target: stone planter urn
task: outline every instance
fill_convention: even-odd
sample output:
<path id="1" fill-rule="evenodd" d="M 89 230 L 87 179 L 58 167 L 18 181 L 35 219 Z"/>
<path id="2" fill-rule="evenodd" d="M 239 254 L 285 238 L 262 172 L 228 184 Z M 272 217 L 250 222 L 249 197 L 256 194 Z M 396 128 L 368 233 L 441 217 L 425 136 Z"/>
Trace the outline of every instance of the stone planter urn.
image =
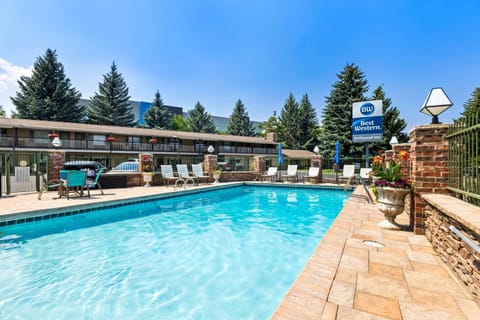
<path id="1" fill-rule="evenodd" d="M 213 175 L 214 183 L 218 183 L 221 175 L 221 172 L 214 172 Z"/>
<path id="2" fill-rule="evenodd" d="M 146 187 L 150 187 L 151 185 L 151 184 L 153 177 L 151 172 L 146 172 L 148 173 L 142 173 L 143 179 L 143 180 L 145 184 L 144 186 Z"/>
<path id="3" fill-rule="evenodd" d="M 411 191 L 411 189 L 386 187 L 377 187 L 377 208 L 384 214 L 385 220 L 379 223 L 378 225 L 383 228 L 394 229 L 400 229 L 399 225 L 395 221 L 396 216 L 400 214 L 404 211 L 405 198 Z"/>

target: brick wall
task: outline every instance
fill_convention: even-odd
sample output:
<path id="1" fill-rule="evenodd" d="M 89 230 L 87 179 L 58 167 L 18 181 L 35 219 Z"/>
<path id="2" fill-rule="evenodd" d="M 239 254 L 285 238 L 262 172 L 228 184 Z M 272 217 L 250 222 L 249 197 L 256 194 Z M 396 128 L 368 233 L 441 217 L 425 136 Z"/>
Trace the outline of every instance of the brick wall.
<path id="1" fill-rule="evenodd" d="M 444 194 L 448 193 L 447 189 L 448 175 L 448 142 L 447 137 L 449 125 L 441 124 L 432 124 L 414 128 L 410 133 L 410 145 L 411 173 L 414 190 L 413 213 L 411 216 L 411 224 L 416 234 L 425 234 L 425 222 L 426 218 L 424 210 L 425 206 L 420 195 L 422 193 L 439 193 Z"/>
<path id="2" fill-rule="evenodd" d="M 66 154 L 64 151 L 56 150 L 52 150 L 54 151 L 49 151 L 48 156 L 49 156 L 48 167 L 48 172 L 49 174 L 48 179 L 51 180 L 55 180 L 60 179 L 60 174 L 59 172 L 64 166 L 66 158 Z"/>
<path id="3" fill-rule="evenodd" d="M 316 155 L 311 157 L 310 164 L 311 167 L 318 167 L 320 168 L 318 181 L 319 183 L 323 183 L 323 160 L 322 156 L 318 155 Z"/>
<path id="4" fill-rule="evenodd" d="M 254 156 L 253 160 L 254 168 L 254 172 L 261 174 L 263 174 L 266 170 L 266 164 L 265 157 L 263 156 Z"/>
<path id="5" fill-rule="evenodd" d="M 473 250 L 459 237 L 449 229 L 450 224 L 454 226 L 458 229 L 468 238 L 480 245 L 480 235 L 473 230 L 465 226 L 465 224 L 458 221 L 453 217 L 447 214 L 427 203 L 424 209 L 426 218 L 425 225 L 425 235 L 432 244 L 435 251 L 438 252 L 441 259 L 457 276 L 465 285 L 469 291 L 476 299 L 480 299 L 480 254 Z M 451 201 L 461 201 L 456 198 Z"/>
<path id="6" fill-rule="evenodd" d="M 243 171 L 225 171 L 221 174 L 219 182 L 224 182 L 245 181 L 257 181 L 260 179 L 261 173 L 258 173 L 246 171 L 242 172 Z"/>

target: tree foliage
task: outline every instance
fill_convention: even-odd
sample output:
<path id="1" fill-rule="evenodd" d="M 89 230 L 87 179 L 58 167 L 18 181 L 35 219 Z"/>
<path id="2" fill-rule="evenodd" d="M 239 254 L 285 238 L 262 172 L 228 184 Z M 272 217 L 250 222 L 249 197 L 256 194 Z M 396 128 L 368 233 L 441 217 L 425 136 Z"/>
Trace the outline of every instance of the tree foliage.
<path id="1" fill-rule="evenodd" d="M 307 94 L 304 95 L 300 103 L 297 102 L 291 92 L 282 109 L 279 117 L 280 127 L 279 133 L 280 139 L 285 145 L 286 147 L 296 149 L 308 149 L 314 145 L 316 141 L 314 131 L 317 124 L 317 118 L 316 113 L 309 100 Z"/>
<path id="2" fill-rule="evenodd" d="M 368 90 L 367 81 L 363 73 L 357 65 L 353 64 L 347 64 L 341 72 L 337 76 L 338 80 L 334 84 L 329 96 L 326 97 L 326 104 L 323 110 L 322 123 L 322 133 L 318 138 L 320 151 L 325 158 L 332 158 L 335 153 L 335 144 L 337 140 L 341 143 L 342 156 L 361 156 L 363 152 L 363 145 L 359 144 L 355 145 L 352 141 L 351 127 L 352 113 L 352 103 L 366 100 L 364 95 Z"/>
<path id="3" fill-rule="evenodd" d="M 316 129 L 318 126 L 318 121 L 316 112 L 309 100 L 308 95 L 304 94 L 300 103 L 300 113 L 302 134 L 299 138 L 299 142 L 302 149 L 312 150 L 316 144 L 317 140 L 316 135 Z"/>
<path id="4" fill-rule="evenodd" d="M 464 111 L 462 112 L 462 116 L 465 117 L 476 112 L 480 111 L 480 87 L 476 87 L 472 93 L 470 98 L 464 105 Z"/>
<path id="5" fill-rule="evenodd" d="M 6 110 L 4 110 L 2 105 L 0 105 L 0 117 L 5 117 L 6 112 L 4 111 Z"/>
<path id="6" fill-rule="evenodd" d="M 214 122 L 210 114 L 206 112 L 205 108 L 198 101 L 193 109 L 189 111 L 187 117 L 186 122 L 188 126 L 193 132 L 212 133 L 216 133 L 216 127 Z"/>
<path id="7" fill-rule="evenodd" d="M 173 117 L 172 121 L 172 125 L 171 129 L 173 130 L 180 131 L 191 131 L 191 130 L 188 125 L 185 117 L 181 116 L 183 115 L 174 114 Z"/>
<path id="8" fill-rule="evenodd" d="M 280 125 L 281 123 L 279 138 L 286 148 L 297 149 L 299 148 L 299 143 L 298 139 L 301 134 L 300 108 L 298 103 L 295 99 L 292 93 L 290 93 L 280 113 L 279 119 Z"/>
<path id="9" fill-rule="evenodd" d="M 146 124 L 149 128 L 163 129 L 167 130 L 172 128 L 172 121 L 173 115 L 164 105 L 159 92 L 157 89 L 155 96 L 151 106 L 147 109 L 143 116 Z"/>
<path id="10" fill-rule="evenodd" d="M 266 121 L 262 122 L 259 126 L 260 130 L 261 128 L 262 130 L 259 135 L 264 137 L 269 133 L 275 133 L 280 136 L 281 129 L 281 125 L 275 111 L 274 111 L 273 115 L 269 117 L 270 118 Z"/>
<path id="11" fill-rule="evenodd" d="M 229 119 L 229 121 L 227 129 L 227 133 L 232 135 L 245 136 L 252 136 L 255 134 L 255 130 L 252 122 L 251 122 L 247 112 L 240 98 L 237 102 L 232 114 Z"/>
<path id="12" fill-rule="evenodd" d="M 118 72 L 115 62 L 113 62 L 109 73 L 103 75 L 103 82 L 99 84 L 99 93 L 96 92 L 90 103 L 88 113 L 88 122 L 95 124 L 132 127 L 137 125 L 137 122 L 133 113 L 132 108 L 129 103 L 129 90 L 123 78 L 121 73 Z"/>
<path id="13" fill-rule="evenodd" d="M 391 149 L 389 141 L 395 135 L 400 143 L 408 142 L 408 137 L 403 131 L 407 125 L 406 121 L 400 117 L 400 111 L 395 107 L 391 107 L 391 99 L 385 97 L 385 93 L 382 86 L 378 86 L 373 92 L 372 100 L 383 100 L 383 130 L 382 141 L 374 144 L 370 144 L 370 150 L 374 151 L 380 149 L 387 150 Z"/>
<path id="14" fill-rule="evenodd" d="M 37 58 L 33 66 L 33 71 L 31 76 L 22 76 L 18 82 L 19 88 L 15 98 L 11 97 L 11 101 L 16 107 L 16 111 L 12 111 L 15 118 L 71 122 L 82 122 L 85 118 L 85 107 L 78 105 L 81 94 L 71 85 L 70 80 L 65 74 L 63 65 L 57 59 L 56 51 L 51 49 L 47 49 L 44 55 Z"/>

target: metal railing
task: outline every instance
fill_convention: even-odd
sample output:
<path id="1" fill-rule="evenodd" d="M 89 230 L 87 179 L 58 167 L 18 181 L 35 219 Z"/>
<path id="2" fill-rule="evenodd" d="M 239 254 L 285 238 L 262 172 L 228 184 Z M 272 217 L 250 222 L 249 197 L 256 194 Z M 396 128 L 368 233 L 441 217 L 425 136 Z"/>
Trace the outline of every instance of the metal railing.
<path id="1" fill-rule="evenodd" d="M 207 153 L 207 146 L 201 145 L 170 143 L 164 144 L 158 143 L 124 142 L 114 141 L 116 142 L 86 140 L 61 139 L 62 144 L 61 148 L 67 150 L 79 149 L 86 150 L 104 151 L 141 152 L 188 153 Z M 9 137 L 0 140 L 0 148 L 37 149 L 52 149 L 51 139 L 45 138 L 15 138 Z M 218 153 L 255 154 L 276 154 L 277 150 L 275 147 L 269 148 L 242 146 L 218 146 Z"/>
<path id="2" fill-rule="evenodd" d="M 479 182 L 480 172 L 480 112 L 476 111 L 469 114 L 455 121 L 449 128 L 449 132 L 447 136 L 448 140 L 448 166 L 449 170 L 448 177 L 448 189 L 462 196 L 463 200 L 478 205 L 480 204 L 480 186 Z"/>

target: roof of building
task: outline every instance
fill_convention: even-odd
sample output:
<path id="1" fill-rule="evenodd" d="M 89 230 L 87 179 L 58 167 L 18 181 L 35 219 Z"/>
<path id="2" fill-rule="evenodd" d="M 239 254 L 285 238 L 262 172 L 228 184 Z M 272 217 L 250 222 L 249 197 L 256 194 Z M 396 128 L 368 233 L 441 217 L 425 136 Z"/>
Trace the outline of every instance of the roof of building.
<path id="1" fill-rule="evenodd" d="M 301 159 L 309 159 L 313 156 L 316 154 L 312 152 L 307 150 L 302 150 L 286 149 L 282 149 L 282 154 L 290 158 Z"/>
<path id="2" fill-rule="evenodd" d="M 267 141 L 266 138 L 260 137 L 235 136 L 229 135 L 191 132 L 153 129 L 147 128 L 137 128 L 87 124 L 63 122 L 26 119 L 0 118 L 0 128 L 23 128 L 27 129 L 64 131 L 71 132 L 79 132 L 105 134 L 131 136 L 163 137 L 193 140 L 218 141 L 224 141 L 244 143 L 276 145 L 277 143 Z"/>

